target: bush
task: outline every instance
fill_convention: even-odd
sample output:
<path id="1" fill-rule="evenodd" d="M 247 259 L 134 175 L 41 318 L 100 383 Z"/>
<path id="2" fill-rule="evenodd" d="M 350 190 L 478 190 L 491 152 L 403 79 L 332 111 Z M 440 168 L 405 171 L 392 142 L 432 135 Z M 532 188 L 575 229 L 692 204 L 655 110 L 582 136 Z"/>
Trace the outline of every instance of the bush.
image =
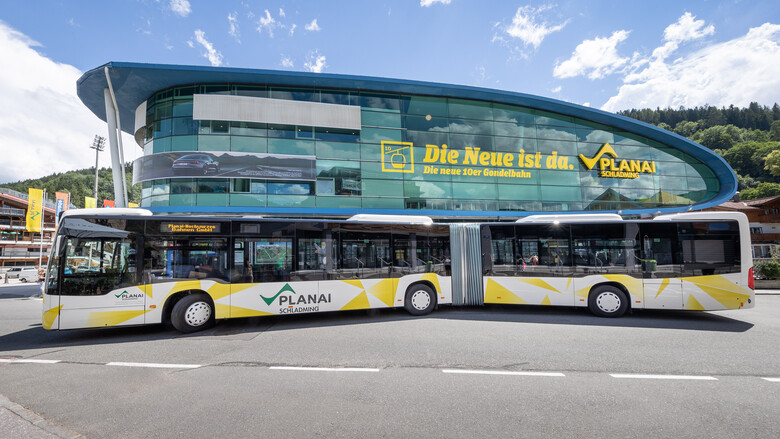
<path id="1" fill-rule="evenodd" d="M 773 260 L 763 261 L 757 262 L 754 266 L 754 274 L 757 279 L 780 279 L 780 263 Z"/>

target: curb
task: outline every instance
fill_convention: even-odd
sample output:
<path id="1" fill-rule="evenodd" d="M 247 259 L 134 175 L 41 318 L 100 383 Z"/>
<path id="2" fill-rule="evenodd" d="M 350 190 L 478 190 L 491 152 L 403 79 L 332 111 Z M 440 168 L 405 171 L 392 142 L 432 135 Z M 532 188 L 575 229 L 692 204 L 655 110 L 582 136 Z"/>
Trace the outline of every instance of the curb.
<path id="1" fill-rule="evenodd" d="M 84 435 L 79 434 L 57 425 L 52 422 L 47 420 L 36 413 L 16 403 L 11 402 L 8 398 L 0 393 L 0 407 L 5 408 L 36 427 L 60 438 L 73 439 L 86 439 Z"/>

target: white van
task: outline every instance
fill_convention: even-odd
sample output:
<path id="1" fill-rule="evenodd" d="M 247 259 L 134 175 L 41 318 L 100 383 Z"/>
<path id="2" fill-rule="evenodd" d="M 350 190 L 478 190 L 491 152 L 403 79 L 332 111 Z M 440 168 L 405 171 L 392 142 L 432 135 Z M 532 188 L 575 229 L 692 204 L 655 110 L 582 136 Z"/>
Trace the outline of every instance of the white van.
<path id="1" fill-rule="evenodd" d="M 34 266 L 29 266 L 27 267 L 15 267 L 10 269 L 6 274 L 9 279 L 17 278 L 23 282 L 37 282 L 39 278 L 38 269 Z"/>

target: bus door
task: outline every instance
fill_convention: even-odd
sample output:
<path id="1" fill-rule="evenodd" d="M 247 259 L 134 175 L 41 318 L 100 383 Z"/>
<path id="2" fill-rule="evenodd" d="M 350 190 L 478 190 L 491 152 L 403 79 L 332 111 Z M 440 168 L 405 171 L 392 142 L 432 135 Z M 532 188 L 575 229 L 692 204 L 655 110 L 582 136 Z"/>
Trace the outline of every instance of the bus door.
<path id="1" fill-rule="evenodd" d="M 649 309 L 681 309 L 683 305 L 683 295 L 680 277 L 681 273 L 680 247 L 678 237 L 677 224 L 659 222 L 657 223 L 642 223 L 640 229 L 641 267 L 642 271 L 645 307 Z"/>
<path id="2" fill-rule="evenodd" d="M 291 273 L 293 269 L 293 238 L 280 236 L 243 236 L 235 239 L 233 248 L 234 268 L 237 277 L 233 281 L 230 305 L 231 309 L 230 317 L 245 317 L 284 313 L 285 309 L 300 295 L 317 294 L 317 283 L 291 282 Z"/>
<path id="3" fill-rule="evenodd" d="M 394 251 L 392 245 L 392 226 L 384 224 L 341 224 L 333 233 L 332 253 L 327 254 L 333 261 L 333 268 L 325 267 L 328 272 L 327 279 L 319 282 L 320 293 L 328 303 L 321 305 L 320 310 L 349 310 L 390 307 L 394 306 L 396 287 L 403 270 L 410 268 L 408 236 L 403 236 L 405 247 Z"/>
<path id="4" fill-rule="evenodd" d="M 62 265 L 59 293 L 59 329 L 143 324 L 147 294 L 139 285 L 138 273 L 136 269 L 136 254 L 139 247 L 138 235 L 127 230 L 127 220 L 115 219 L 91 219 L 65 218 L 61 227 L 63 251 L 60 256 Z"/>

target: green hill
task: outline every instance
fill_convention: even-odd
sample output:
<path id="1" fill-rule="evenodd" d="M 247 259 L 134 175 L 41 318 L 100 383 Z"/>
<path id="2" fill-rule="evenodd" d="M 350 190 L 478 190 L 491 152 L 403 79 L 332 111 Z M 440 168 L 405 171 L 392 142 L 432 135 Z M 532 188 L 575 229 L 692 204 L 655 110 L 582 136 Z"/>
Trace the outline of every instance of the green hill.
<path id="1" fill-rule="evenodd" d="M 71 196 L 71 203 L 80 208 L 84 208 L 85 196 L 93 196 L 95 167 L 84 169 L 53 174 L 39 178 L 25 180 L 12 183 L 1 184 L 0 186 L 24 193 L 28 193 L 28 188 L 46 189 L 48 199 L 54 200 L 54 192 L 69 192 Z M 98 206 L 101 206 L 103 199 L 114 200 L 113 184 L 113 176 L 110 168 L 100 168 L 98 172 Z M 132 165 L 126 164 L 126 174 L 129 202 L 140 203 L 141 185 L 132 186 Z"/>

